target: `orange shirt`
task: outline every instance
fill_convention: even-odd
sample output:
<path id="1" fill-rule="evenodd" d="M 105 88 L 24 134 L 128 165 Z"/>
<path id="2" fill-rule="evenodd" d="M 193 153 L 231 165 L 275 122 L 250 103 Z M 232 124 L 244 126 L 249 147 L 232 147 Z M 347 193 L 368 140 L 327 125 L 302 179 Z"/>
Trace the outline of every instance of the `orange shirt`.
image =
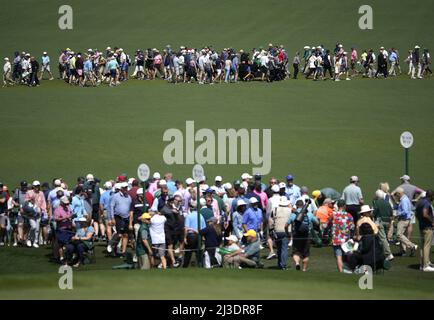
<path id="1" fill-rule="evenodd" d="M 323 223 L 327 223 L 329 220 L 329 216 L 330 218 L 333 214 L 333 209 L 331 208 L 327 205 L 322 205 L 324 206 L 319 207 L 317 211 L 316 212 L 316 216 L 320 221 L 321 225 Z"/>

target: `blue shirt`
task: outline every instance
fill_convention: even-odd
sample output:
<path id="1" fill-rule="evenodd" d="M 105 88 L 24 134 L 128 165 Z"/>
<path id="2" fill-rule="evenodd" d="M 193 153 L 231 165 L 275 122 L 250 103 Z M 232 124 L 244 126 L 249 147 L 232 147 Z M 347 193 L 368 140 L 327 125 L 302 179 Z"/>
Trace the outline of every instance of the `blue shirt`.
<path id="1" fill-rule="evenodd" d="M 76 195 L 72 198 L 71 207 L 72 211 L 75 216 L 74 220 L 78 220 L 78 219 L 83 217 L 86 215 L 87 215 L 84 204 L 84 199 L 78 195 Z"/>
<path id="2" fill-rule="evenodd" d="M 248 208 L 245 212 L 243 216 L 243 224 L 247 225 L 248 230 L 253 229 L 251 230 L 259 231 L 260 229 L 260 225 L 262 222 L 262 210 L 258 208 L 256 210 L 253 208 Z"/>
<path id="3" fill-rule="evenodd" d="M 308 212 L 307 215 L 307 219 L 309 223 L 309 228 L 311 228 L 313 222 L 318 223 L 319 223 L 318 219 L 310 212 Z M 294 222 L 298 214 L 300 209 L 297 209 L 299 210 L 295 213 L 292 213 L 289 218 L 288 220 L 288 224 L 290 224 Z"/>
<path id="4" fill-rule="evenodd" d="M 88 233 L 90 233 L 94 234 L 94 232 L 95 232 L 93 227 L 91 226 L 90 226 L 85 229 L 86 228 L 79 228 L 76 232 L 76 236 L 79 237 L 86 237 L 87 232 Z M 91 238 L 90 241 L 92 240 Z"/>
<path id="5" fill-rule="evenodd" d="M 410 199 L 405 195 L 403 195 L 403 196 L 400 200 L 398 207 L 398 218 L 402 220 L 410 220 L 412 216 L 412 205 Z"/>
<path id="6" fill-rule="evenodd" d="M 84 66 L 84 71 L 87 72 L 91 72 L 93 68 L 93 65 L 91 60 L 89 59 L 85 61 Z"/>
<path id="7" fill-rule="evenodd" d="M 169 193 L 174 194 L 177 190 L 176 185 L 175 187 L 175 182 L 171 180 L 170 180 L 168 181 L 167 182 L 167 187 L 169 191 Z"/>
<path id="8" fill-rule="evenodd" d="M 117 69 L 119 66 L 119 65 L 116 59 L 111 59 L 113 60 L 110 60 L 107 64 L 108 69 L 111 70 Z"/>
<path id="9" fill-rule="evenodd" d="M 235 235 L 240 239 L 242 237 L 243 229 L 242 230 L 243 217 L 241 214 L 236 211 L 232 213 L 232 224 Z"/>
<path id="10" fill-rule="evenodd" d="M 109 203 L 112 191 L 111 190 L 107 190 L 101 195 L 100 199 L 100 203 L 105 210 L 109 210 Z"/>
<path id="11" fill-rule="evenodd" d="M 186 228 L 188 228 L 193 229 L 197 231 L 198 228 L 196 227 L 198 226 L 197 221 L 198 220 L 197 211 L 193 211 L 185 218 L 185 222 L 184 224 Z M 205 221 L 202 215 L 200 215 L 200 230 L 204 229 L 206 226 Z"/>
<path id="12" fill-rule="evenodd" d="M 301 197 L 301 193 L 300 188 L 296 185 L 294 184 L 291 188 L 287 186 L 286 185 L 285 192 L 285 193 L 287 197 L 291 202 L 293 204 L 295 204 L 296 200 L 300 197 Z"/>
<path id="13" fill-rule="evenodd" d="M 395 62 L 397 60 L 397 56 L 396 52 L 392 52 L 389 57 L 389 59 L 391 62 Z"/>
<path id="14" fill-rule="evenodd" d="M 48 65 L 50 63 L 50 59 L 48 55 L 46 56 L 42 56 L 42 64 L 44 65 Z"/>
<path id="15" fill-rule="evenodd" d="M 110 203 L 110 208 L 111 214 L 119 216 L 125 219 L 129 217 L 130 209 L 132 201 L 130 196 L 128 194 L 124 195 L 121 191 L 112 196 L 113 197 Z"/>

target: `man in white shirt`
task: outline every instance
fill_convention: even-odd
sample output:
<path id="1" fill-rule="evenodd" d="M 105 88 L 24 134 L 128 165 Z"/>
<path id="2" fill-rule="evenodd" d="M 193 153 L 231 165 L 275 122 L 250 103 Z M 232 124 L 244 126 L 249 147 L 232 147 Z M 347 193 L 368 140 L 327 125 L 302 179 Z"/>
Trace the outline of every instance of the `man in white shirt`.
<path id="1" fill-rule="evenodd" d="M 4 60 L 5 62 L 3 68 L 3 87 L 5 87 L 9 85 L 9 84 L 13 85 L 14 83 L 11 78 L 12 68 L 9 58 L 5 57 Z"/>
<path id="2" fill-rule="evenodd" d="M 164 226 L 166 221 L 166 217 L 160 214 L 154 214 L 151 219 L 150 231 L 152 246 L 153 251 L 157 253 L 161 260 L 161 265 L 164 270 L 167 266 L 167 262 L 165 257 L 166 245 Z"/>

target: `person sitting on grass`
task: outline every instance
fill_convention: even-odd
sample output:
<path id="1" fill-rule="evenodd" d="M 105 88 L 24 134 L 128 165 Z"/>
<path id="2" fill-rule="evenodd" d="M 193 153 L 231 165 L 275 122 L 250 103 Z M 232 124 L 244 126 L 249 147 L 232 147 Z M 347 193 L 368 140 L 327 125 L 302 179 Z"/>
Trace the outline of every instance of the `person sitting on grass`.
<path id="1" fill-rule="evenodd" d="M 359 267 L 364 266 L 368 266 L 374 270 L 381 268 L 383 268 L 384 264 L 385 257 L 382 249 L 380 241 L 378 237 L 375 233 L 372 224 L 368 223 L 362 223 L 359 228 L 360 241 L 359 242 L 358 250 L 348 254 L 348 264 L 351 270 L 355 270 Z"/>
<path id="2" fill-rule="evenodd" d="M 354 230 L 354 221 L 352 216 L 345 209 L 345 201 L 341 198 L 337 203 L 338 210 L 333 212 L 330 218 L 332 225 L 332 237 L 333 251 L 336 258 L 336 262 L 339 273 L 344 271 L 343 258 L 343 251 L 341 245 L 347 242 L 351 237 Z"/>
<path id="3" fill-rule="evenodd" d="M 73 255 L 76 254 L 77 256 L 75 264 L 72 265 L 75 267 L 79 267 L 84 261 L 84 254 L 93 248 L 93 236 L 95 232 L 93 227 L 90 225 L 90 221 L 84 217 L 79 219 L 80 227 L 76 230 L 76 234 L 71 238 L 71 242 L 65 246 L 66 248 L 68 260 L 72 263 L 74 263 Z"/>
<path id="4" fill-rule="evenodd" d="M 288 221 L 285 226 L 285 230 L 287 231 L 290 224 L 293 224 L 293 259 L 296 265 L 296 270 L 301 270 L 300 262 L 304 263 L 303 264 L 303 271 L 307 271 L 310 253 L 310 232 L 313 223 L 317 225 L 319 224 L 318 219 L 312 214 L 314 213 L 308 211 L 309 205 L 309 201 L 304 204 L 302 200 L 296 200 L 296 209 L 295 213 L 292 213 Z"/>
<path id="5" fill-rule="evenodd" d="M 219 252 L 224 253 L 223 264 L 224 266 L 228 268 L 230 267 L 239 268 L 240 261 L 239 257 L 240 253 L 241 255 L 242 249 L 238 243 L 238 238 L 234 235 L 230 235 L 230 236 L 225 238 L 228 242 L 227 246 L 226 246 Z"/>
<path id="6" fill-rule="evenodd" d="M 264 266 L 260 262 L 260 240 L 255 230 L 250 229 L 245 233 L 243 234 L 246 240 L 246 244 L 243 251 L 239 256 L 240 262 L 240 267 L 258 268 Z"/>

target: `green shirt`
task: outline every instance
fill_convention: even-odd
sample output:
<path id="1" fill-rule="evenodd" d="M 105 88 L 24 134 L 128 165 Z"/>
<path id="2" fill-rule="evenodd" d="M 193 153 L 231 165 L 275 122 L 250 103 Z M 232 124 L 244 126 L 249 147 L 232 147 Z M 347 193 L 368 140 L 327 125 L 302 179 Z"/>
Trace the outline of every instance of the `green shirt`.
<path id="1" fill-rule="evenodd" d="M 380 218 L 382 221 L 386 222 L 390 222 L 390 219 L 393 213 L 392 207 L 391 206 L 388 202 L 383 199 L 378 199 L 373 201 L 373 207 L 374 209 L 373 214 L 375 218 L 376 219 Z"/>
<path id="2" fill-rule="evenodd" d="M 139 228 L 138 233 L 136 248 L 136 253 L 138 256 L 142 256 L 148 254 L 148 250 L 147 249 L 143 243 L 143 240 L 147 240 L 150 247 L 151 245 L 152 247 L 149 225 L 145 223 L 142 223 Z"/>

